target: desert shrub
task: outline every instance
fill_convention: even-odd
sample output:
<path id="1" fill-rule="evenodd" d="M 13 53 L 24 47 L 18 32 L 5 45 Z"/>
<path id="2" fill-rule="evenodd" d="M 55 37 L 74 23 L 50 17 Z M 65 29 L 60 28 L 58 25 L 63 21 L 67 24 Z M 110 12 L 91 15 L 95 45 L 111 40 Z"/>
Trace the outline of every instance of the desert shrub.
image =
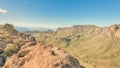
<path id="1" fill-rule="evenodd" d="M 77 35 L 77 39 L 80 39 L 80 35 Z"/>
<path id="2" fill-rule="evenodd" d="M 19 48 L 18 47 L 17 45 L 13 44 L 8 44 L 6 48 L 5 47 L 4 51 L 7 56 L 11 56 L 12 54 L 17 52 Z"/>
<path id="3" fill-rule="evenodd" d="M 7 57 L 3 52 L 1 55 L 0 53 L 0 66 L 3 66 L 6 60 L 6 56 Z"/>
<path id="4" fill-rule="evenodd" d="M 2 57 L 6 58 L 8 56 L 4 53 L 2 53 L 1 55 L 0 53 L 0 57 Z"/>
<path id="5" fill-rule="evenodd" d="M 68 47 L 70 43 L 71 40 L 70 37 L 66 37 L 66 39 L 65 37 L 66 47 Z"/>
<path id="6" fill-rule="evenodd" d="M 13 39 L 13 43 L 16 44 L 22 42 L 22 39 L 20 38 L 16 39 Z"/>
<path id="7" fill-rule="evenodd" d="M 0 66 L 3 66 L 6 60 L 7 56 L 4 52 L 4 51 L 1 47 L 0 49 Z"/>
<path id="8" fill-rule="evenodd" d="M 6 39 L 6 42 L 11 43 L 13 42 L 12 39 Z"/>

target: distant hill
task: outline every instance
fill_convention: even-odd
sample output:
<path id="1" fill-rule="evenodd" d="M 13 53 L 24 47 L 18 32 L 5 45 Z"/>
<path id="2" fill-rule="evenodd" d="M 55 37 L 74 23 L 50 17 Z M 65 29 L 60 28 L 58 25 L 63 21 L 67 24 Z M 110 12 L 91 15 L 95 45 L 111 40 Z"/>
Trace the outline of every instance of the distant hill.
<path id="1" fill-rule="evenodd" d="M 25 27 L 15 27 L 15 29 L 21 32 L 31 31 L 30 30 L 30 29 Z"/>

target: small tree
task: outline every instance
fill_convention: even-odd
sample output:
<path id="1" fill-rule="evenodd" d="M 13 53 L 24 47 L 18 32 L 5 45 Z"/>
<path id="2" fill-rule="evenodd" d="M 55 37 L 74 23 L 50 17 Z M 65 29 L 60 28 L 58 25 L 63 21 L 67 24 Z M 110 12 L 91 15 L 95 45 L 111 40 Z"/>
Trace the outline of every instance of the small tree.
<path id="1" fill-rule="evenodd" d="M 80 39 L 80 35 L 77 35 L 77 39 Z"/>
<path id="2" fill-rule="evenodd" d="M 66 46 L 67 47 L 68 47 L 70 43 L 71 39 L 68 37 L 65 38 Z"/>

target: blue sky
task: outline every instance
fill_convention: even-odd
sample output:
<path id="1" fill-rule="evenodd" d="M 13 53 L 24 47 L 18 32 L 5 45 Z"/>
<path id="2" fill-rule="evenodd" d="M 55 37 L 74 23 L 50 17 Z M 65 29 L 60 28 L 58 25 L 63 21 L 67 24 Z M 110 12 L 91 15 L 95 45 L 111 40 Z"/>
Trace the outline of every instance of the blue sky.
<path id="1" fill-rule="evenodd" d="M 111 24 L 119 24 L 120 22 L 120 0 L 0 0 L 0 10 L 4 10 L 4 12 L 0 11 L 0 23 L 10 23 L 16 26 L 33 27 L 40 27 L 51 28 L 55 28 L 67 26 L 86 24 L 92 24 L 100 26 L 109 26 Z M 5 12 L 6 11 L 8 12 Z"/>

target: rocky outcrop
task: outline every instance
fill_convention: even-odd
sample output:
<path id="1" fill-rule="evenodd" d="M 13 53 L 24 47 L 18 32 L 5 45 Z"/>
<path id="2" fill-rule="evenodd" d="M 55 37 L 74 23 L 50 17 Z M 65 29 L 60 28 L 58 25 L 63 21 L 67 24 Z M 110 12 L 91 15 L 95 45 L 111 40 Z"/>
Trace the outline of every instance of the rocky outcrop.
<path id="1" fill-rule="evenodd" d="M 18 52 L 22 45 L 24 45 L 26 43 L 32 42 L 28 45 L 35 45 L 36 44 L 36 40 L 35 37 L 32 36 L 27 34 L 21 33 L 15 30 L 13 25 L 9 24 L 4 24 L 6 25 L 0 25 L 0 50 L 1 48 L 0 53 L 0 66 L 4 65 L 5 61 L 7 56 L 10 56 L 15 53 Z M 13 45 L 8 45 L 11 44 Z M 4 52 L 1 52 L 2 51 Z"/>
<path id="2" fill-rule="evenodd" d="M 36 41 L 35 37 L 32 36 L 27 34 L 21 33 L 15 30 L 13 25 L 9 24 L 2 25 L 2 28 L 0 30 L 0 40 L 7 44 L 8 43 L 16 44 L 20 43 L 22 45 L 23 42 L 31 42 Z M 1 48 L 1 44 L 0 46 Z"/>
<path id="3" fill-rule="evenodd" d="M 115 36 L 116 38 L 120 38 L 120 29 L 116 31 Z"/>
<path id="4" fill-rule="evenodd" d="M 45 44 L 41 42 L 37 43 L 36 45 L 30 46 L 29 47 L 29 43 L 21 47 L 20 51 L 16 54 L 8 58 L 4 66 L 2 67 L 5 68 L 81 68 L 79 63 L 78 60 L 69 55 L 64 51 L 59 48 L 53 47 L 50 45 Z"/>
<path id="5" fill-rule="evenodd" d="M 18 32 L 15 30 L 13 25 L 9 24 L 5 24 L 3 28 L 4 29 L 10 33 L 10 34 L 14 34 Z"/>
<path id="6" fill-rule="evenodd" d="M 120 25 L 111 25 L 109 28 L 110 31 L 117 31 L 117 29 L 120 29 Z"/>

